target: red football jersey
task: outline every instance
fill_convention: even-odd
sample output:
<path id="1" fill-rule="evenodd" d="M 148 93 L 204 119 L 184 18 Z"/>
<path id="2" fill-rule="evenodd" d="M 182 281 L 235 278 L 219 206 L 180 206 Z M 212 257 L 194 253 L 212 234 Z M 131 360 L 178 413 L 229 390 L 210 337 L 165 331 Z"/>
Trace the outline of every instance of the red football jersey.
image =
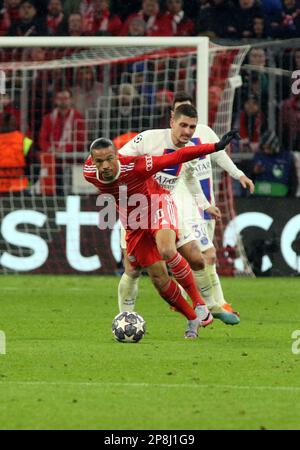
<path id="1" fill-rule="evenodd" d="M 154 194 L 164 195 L 169 193 L 159 186 L 157 182 L 151 176 L 161 170 L 172 165 L 180 164 L 215 151 L 215 144 L 203 144 L 198 146 L 186 147 L 173 153 L 160 156 L 127 157 L 119 156 L 119 171 L 115 179 L 109 182 L 102 180 L 95 165 L 93 165 L 91 155 L 87 160 L 84 166 L 84 176 L 86 180 L 96 186 L 99 190 L 99 194 L 110 194 L 116 200 L 116 207 L 119 212 L 121 221 L 125 229 L 132 229 L 128 223 L 128 216 L 137 208 L 137 204 L 140 200 L 142 195 L 144 200 L 142 204 L 141 214 L 144 220 L 148 220 L 148 225 L 143 228 L 150 228 L 151 220 L 150 208 L 151 204 L 151 196 Z M 136 197 L 137 193 L 140 196 Z"/>

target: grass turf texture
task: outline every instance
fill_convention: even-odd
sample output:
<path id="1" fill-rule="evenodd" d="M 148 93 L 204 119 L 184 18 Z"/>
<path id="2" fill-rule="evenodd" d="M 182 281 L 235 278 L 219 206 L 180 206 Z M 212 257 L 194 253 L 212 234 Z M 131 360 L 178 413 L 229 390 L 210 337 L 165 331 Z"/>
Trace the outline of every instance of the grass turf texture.
<path id="1" fill-rule="evenodd" d="M 147 321 L 147 334 L 139 344 L 121 344 L 114 341 L 111 332 L 111 322 L 117 311 L 116 293 L 119 278 L 83 277 L 1 276 L 0 329 L 6 332 L 7 355 L 0 355 L 0 429 L 158 429 L 285 429 L 300 428 L 300 356 L 292 353 L 292 332 L 300 328 L 300 279 L 223 279 L 223 285 L 227 297 L 241 313 L 241 324 L 232 328 L 218 321 L 200 332 L 198 341 L 184 341 L 185 319 L 177 313 L 169 311 L 168 306 L 158 297 L 147 278 L 142 279 L 137 310 Z"/>

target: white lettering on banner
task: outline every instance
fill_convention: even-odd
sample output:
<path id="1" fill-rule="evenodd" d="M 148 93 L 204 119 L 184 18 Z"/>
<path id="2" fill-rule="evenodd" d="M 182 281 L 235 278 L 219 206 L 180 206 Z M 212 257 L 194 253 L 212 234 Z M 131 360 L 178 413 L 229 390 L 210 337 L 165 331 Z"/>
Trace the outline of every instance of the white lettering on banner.
<path id="1" fill-rule="evenodd" d="M 289 220 L 289 222 L 285 226 L 282 232 L 281 241 L 281 251 L 284 258 L 287 264 L 293 269 L 299 272 L 299 264 L 297 254 L 292 250 L 292 245 L 296 238 L 300 229 L 300 213 Z"/>
<path id="2" fill-rule="evenodd" d="M 0 355 L 6 355 L 6 336 L 4 332 L 0 330 Z"/>
<path id="3" fill-rule="evenodd" d="M 110 243 L 111 241 L 111 249 L 113 256 L 117 263 L 120 263 L 122 260 L 122 255 L 120 237 L 120 227 L 121 223 L 119 219 L 115 224 L 113 230 L 111 234 Z"/>
<path id="4" fill-rule="evenodd" d="M 6 93 L 6 75 L 4 71 L 0 70 L 0 93 L 1 95 L 5 95 Z"/>
<path id="5" fill-rule="evenodd" d="M 7 252 L 4 252 L 0 259 L 0 263 L 2 266 L 15 271 L 25 272 L 37 269 L 43 265 L 47 260 L 49 252 L 47 244 L 41 237 L 31 234 L 19 231 L 16 229 L 19 224 L 30 224 L 41 228 L 45 223 L 47 219 L 47 216 L 39 212 L 30 210 L 20 210 L 9 213 L 3 220 L 1 226 L 1 233 L 4 240 L 17 247 L 25 247 L 32 250 L 32 255 L 24 257 L 11 255 Z"/>
<path id="6" fill-rule="evenodd" d="M 274 220 L 268 215 L 263 213 L 257 212 L 250 212 L 241 214 L 231 221 L 229 223 L 224 233 L 223 242 L 223 246 L 229 245 L 233 247 L 237 244 L 237 240 L 241 231 L 248 227 L 258 227 L 263 229 L 267 231 L 271 226 Z M 272 266 L 272 262 L 268 256 L 264 256 L 262 263 L 262 272 L 269 270 Z M 238 271 L 244 271 L 243 263 L 241 258 L 235 259 L 235 266 Z"/>
<path id="7" fill-rule="evenodd" d="M 294 330 L 291 336 L 292 339 L 296 341 L 292 343 L 292 353 L 295 355 L 299 355 L 300 353 L 300 331 L 298 330 Z"/>
<path id="8" fill-rule="evenodd" d="M 82 256 L 80 250 L 80 226 L 97 226 L 98 224 L 99 216 L 97 212 L 80 212 L 80 196 L 68 196 L 66 208 L 66 212 L 56 212 L 56 223 L 59 225 L 66 225 L 66 253 L 68 262 L 73 269 L 83 272 L 95 271 L 101 268 L 101 261 L 97 255 L 86 257 Z"/>

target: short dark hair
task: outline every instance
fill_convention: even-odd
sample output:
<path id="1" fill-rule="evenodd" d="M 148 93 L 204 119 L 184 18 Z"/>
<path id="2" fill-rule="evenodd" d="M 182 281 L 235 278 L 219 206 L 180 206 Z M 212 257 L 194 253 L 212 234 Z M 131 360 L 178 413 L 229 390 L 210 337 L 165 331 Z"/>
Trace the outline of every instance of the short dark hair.
<path id="1" fill-rule="evenodd" d="M 113 147 L 115 150 L 115 147 L 113 143 L 110 139 L 106 138 L 98 138 L 91 143 L 90 148 L 90 150 L 91 154 L 93 150 L 96 149 L 105 149 L 111 147 Z"/>
<path id="2" fill-rule="evenodd" d="M 184 105 L 180 105 L 174 112 L 174 120 L 176 120 L 181 116 L 183 115 L 188 117 L 198 119 L 198 114 L 196 109 L 194 106 L 187 104 L 182 104 Z"/>
<path id="3" fill-rule="evenodd" d="M 174 99 L 172 105 L 172 111 L 174 111 L 176 102 L 177 103 L 185 102 L 189 101 L 192 105 L 193 103 L 193 99 L 191 95 L 183 91 L 182 91 L 175 93 Z"/>

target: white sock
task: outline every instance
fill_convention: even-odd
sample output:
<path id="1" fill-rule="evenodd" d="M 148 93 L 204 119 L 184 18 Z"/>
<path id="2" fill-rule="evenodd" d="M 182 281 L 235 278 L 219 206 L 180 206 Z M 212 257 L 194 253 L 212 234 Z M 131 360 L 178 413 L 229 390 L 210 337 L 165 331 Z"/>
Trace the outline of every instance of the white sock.
<path id="1" fill-rule="evenodd" d="M 194 276 L 195 276 L 197 287 L 203 298 L 206 304 L 209 309 L 213 308 L 216 304 L 214 297 L 211 281 L 209 274 L 206 269 L 195 271 L 193 271 Z"/>
<path id="2" fill-rule="evenodd" d="M 135 306 L 136 300 L 138 293 L 138 286 L 139 278 L 133 278 L 129 277 L 125 272 L 121 278 L 118 288 L 118 300 L 119 308 L 120 312 L 130 312 L 135 311 Z"/>
<path id="3" fill-rule="evenodd" d="M 214 265 L 207 265 L 207 271 L 209 275 L 212 287 L 214 299 L 218 306 L 222 307 L 226 302 L 224 298 L 223 290 L 222 289 L 221 284 L 216 268 L 216 264 L 212 264 Z"/>

